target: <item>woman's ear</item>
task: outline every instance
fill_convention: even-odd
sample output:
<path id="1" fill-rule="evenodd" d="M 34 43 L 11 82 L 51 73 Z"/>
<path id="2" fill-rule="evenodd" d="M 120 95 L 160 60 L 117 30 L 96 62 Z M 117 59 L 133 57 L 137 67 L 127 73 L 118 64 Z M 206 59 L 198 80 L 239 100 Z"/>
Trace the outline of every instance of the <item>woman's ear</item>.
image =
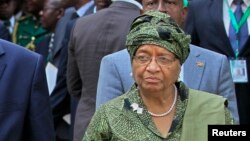
<path id="1" fill-rule="evenodd" d="M 178 82 L 180 78 L 181 66 L 181 64 L 178 64 L 178 70 L 176 72 L 176 81 L 174 82 Z"/>

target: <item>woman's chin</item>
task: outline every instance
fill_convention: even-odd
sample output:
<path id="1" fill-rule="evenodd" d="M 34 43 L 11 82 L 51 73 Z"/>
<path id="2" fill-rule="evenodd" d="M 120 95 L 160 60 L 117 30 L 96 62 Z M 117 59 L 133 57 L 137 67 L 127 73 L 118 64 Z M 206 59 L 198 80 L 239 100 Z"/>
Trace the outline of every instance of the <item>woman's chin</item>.
<path id="1" fill-rule="evenodd" d="M 160 83 L 148 83 L 144 85 L 143 85 L 142 89 L 149 91 L 151 91 L 155 92 L 160 90 L 163 88 L 158 84 Z"/>

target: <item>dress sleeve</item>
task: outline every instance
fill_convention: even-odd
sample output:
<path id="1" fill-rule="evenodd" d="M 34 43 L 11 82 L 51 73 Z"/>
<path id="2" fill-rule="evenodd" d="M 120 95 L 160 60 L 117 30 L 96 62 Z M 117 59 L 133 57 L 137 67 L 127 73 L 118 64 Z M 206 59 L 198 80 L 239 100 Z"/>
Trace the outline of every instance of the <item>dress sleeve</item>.
<path id="1" fill-rule="evenodd" d="M 105 105 L 103 105 L 97 110 L 92 118 L 90 123 L 84 136 L 82 141 L 101 141 L 110 140 L 112 136 L 112 135 L 109 124 L 108 119 L 105 108 L 106 108 Z"/>

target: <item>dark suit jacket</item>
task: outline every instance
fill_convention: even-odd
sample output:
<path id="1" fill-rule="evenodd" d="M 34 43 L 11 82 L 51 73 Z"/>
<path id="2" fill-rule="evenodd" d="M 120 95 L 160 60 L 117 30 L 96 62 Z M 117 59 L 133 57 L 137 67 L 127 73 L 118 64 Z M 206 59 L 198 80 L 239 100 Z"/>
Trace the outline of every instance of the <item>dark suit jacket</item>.
<path id="1" fill-rule="evenodd" d="M 88 16 L 82 17 L 77 20 L 72 32 L 69 44 L 68 60 L 67 73 L 68 89 L 70 94 L 74 96 L 80 100 L 78 104 L 75 120 L 74 129 L 74 141 L 78 141 L 82 140 L 82 138 L 92 116 L 93 116 L 95 109 L 95 104 L 97 84 L 100 63 L 103 56 L 111 53 L 125 48 L 125 40 L 131 24 L 135 17 L 140 16 L 140 9 L 133 4 L 126 2 L 118 1 L 114 1 L 109 7 L 102 10 L 94 14 Z"/>
<path id="2" fill-rule="evenodd" d="M 67 26 L 68 21 L 70 21 L 73 13 L 75 12 L 75 8 L 71 7 L 65 10 L 64 16 L 59 19 L 56 26 L 54 39 L 53 48 L 53 55 L 52 53 L 53 64 L 58 67 L 59 63 L 61 59 L 62 58 L 58 57 L 60 53 L 61 49 L 63 46 L 63 41 L 65 34 L 66 24 Z"/>
<path id="3" fill-rule="evenodd" d="M 58 130 L 63 131 L 60 129 L 58 129 L 58 127 L 60 128 L 64 126 L 66 126 L 66 128 L 69 128 L 69 124 L 68 126 L 63 119 L 63 116 L 69 113 L 70 113 L 70 98 L 67 90 L 66 81 L 66 63 L 64 58 L 67 58 L 67 51 L 65 51 L 60 53 L 60 60 L 58 66 L 56 66 L 58 69 L 57 78 L 55 87 L 50 96 L 50 103 L 51 105 L 54 122 L 54 125 L 57 132 L 57 136 L 59 135 Z M 51 36 L 47 36 L 37 44 L 36 43 L 36 48 L 35 52 L 36 52 L 43 56 L 44 60 L 45 64 L 46 63 L 49 61 L 47 60 L 48 54 L 49 44 Z M 65 132 L 69 132 L 68 129 L 65 129 Z M 62 133 L 63 135 L 64 137 L 66 133 Z M 49 63 L 53 63 L 53 61 Z M 64 124 L 62 125 L 59 124 Z"/>
<path id="4" fill-rule="evenodd" d="M 232 48 L 224 26 L 223 19 L 223 0 L 195 0 L 190 3 L 189 9 L 186 26 L 185 30 L 192 35 L 192 43 L 199 46 L 206 48 L 225 55 L 228 57 L 234 57 L 235 55 Z M 249 37 L 243 49 L 239 52 L 239 57 L 243 57 L 246 58 L 247 62 L 248 83 L 237 83 L 235 84 L 238 108 L 240 119 L 240 123 L 244 124 L 245 123 L 250 124 L 250 109 L 249 111 L 250 103 L 250 82 L 249 84 L 250 78 L 250 40 Z"/>
<path id="5" fill-rule="evenodd" d="M 2 21 L 0 21 L 0 39 L 2 39 L 10 41 L 11 39 L 11 38 L 10 34 L 8 30 L 4 25 Z"/>
<path id="6" fill-rule="evenodd" d="M 49 101 L 49 97 L 44 67 L 43 60 L 41 56 L 24 48 L 11 43 L 0 39 L 0 131 L 0 140 L 3 141 L 55 141 L 55 131 L 54 131 L 52 115 Z"/>
<path id="7" fill-rule="evenodd" d="M 38 42 L 36 44 L 35 52 L 43 56 L 43 59 L 46 65 L 47 62 L 48 52 L 49 46 L 51 35 L 49 35 L 45 37 Z"/>

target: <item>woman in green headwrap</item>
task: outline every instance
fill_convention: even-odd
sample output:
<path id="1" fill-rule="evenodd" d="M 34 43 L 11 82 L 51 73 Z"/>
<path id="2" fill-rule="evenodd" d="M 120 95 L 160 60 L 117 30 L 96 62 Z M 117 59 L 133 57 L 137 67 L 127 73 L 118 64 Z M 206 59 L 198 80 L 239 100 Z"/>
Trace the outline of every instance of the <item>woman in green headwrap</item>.
<path id="1" fill-rule="evenodd" d="M 190 36 L 185 34 L 184 32 L 167 14 L 155 11 L 149 11 L 134 20 L 127 38 L 126 45 L 131 57 L 133 76 L 136 82 L 129 91 L 123 95 L 105 104 L 97 110 L 91 121 L 83 139 L 85 141 L 95 140 L 96 141 L 108 140 L 117 141 L 133 141 L 137 140 L 144 141 L 160 141 L 164 140 L 179 141 L 207 141 L 207 128 L 209 124 L 233 124 L 229 112 L 226 107 L 226 100 L 220 96 L 200 91 L 190 89 L 177 79 L 182 65 L 186 59 L 189 53 Z"/>

